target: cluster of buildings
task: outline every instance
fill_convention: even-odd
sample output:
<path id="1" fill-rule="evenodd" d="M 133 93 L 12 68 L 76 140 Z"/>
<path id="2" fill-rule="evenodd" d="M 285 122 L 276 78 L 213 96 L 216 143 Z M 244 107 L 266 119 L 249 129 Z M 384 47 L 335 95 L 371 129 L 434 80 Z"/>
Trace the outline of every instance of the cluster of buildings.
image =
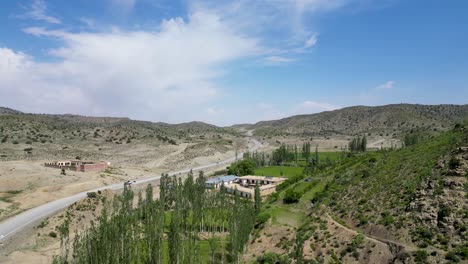
<path id="1" fill-rule="evenodd" d="M 67 170 L 80 172 L 99 171 L 105 169 L 109 166 L 110 166 L 110 162 L 101 162 L 91 161 L 71 160 L 66 160 L 62 161 L 56 161 L 52 162 L 44 163 L 44 166 L 47 167 Z"/>
<path id="2" fill-rule="evenodd" d="M 242 197 L 251 198 L 254 198 L 255 188 L 258 184 L 261 196 L 265 196 L 270 194 L 276 191 L 276 186 L 285 181 L 287 178 L 280 177 L 266 176 L 259 176 L 249 175 L 240 177 L 233 175 L 228 175 L 226 176 L 222 176 L 215 178 L 210 179 L 206 181 L 206 188 L 213 189 L 219 189 L 223 183 L 227 192 L 235 194 Z"/>

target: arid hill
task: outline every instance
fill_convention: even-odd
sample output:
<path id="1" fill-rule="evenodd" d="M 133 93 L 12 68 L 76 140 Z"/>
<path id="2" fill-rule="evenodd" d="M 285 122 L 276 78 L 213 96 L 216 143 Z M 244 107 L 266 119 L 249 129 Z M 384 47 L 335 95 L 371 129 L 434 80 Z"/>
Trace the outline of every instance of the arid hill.
<path id="1" fill-rule="evenodd" d="M 106 150 L 115 150 L 120 148 L 128 150 L 138 145 L 155 148 L 166 145 L 193 144 L 213 142 L 221 147 L 225 145 L 232 145 L 233 139 L 240 138 L 240 135 L 230 130 L 199 122 L 176 124 L 156 123 L 132 120 L 127 118 L 101 117 L 92 117 L 73 115 L 59 115 L 25 114 L 9 108 L 0 108 L 0 143 L 2 147 L 0 159 L 5 160 L 27 159 L 29 160 L 61 158 L 74 158 L 79 157 L 89 159 L 105 159 Z M 116 154 L 111 151 L 112 155 Z"/>
<path id="2" fill-rule="evenodd" d="M 372 107 L 366 106 L 354 106 L 332 111 L 323 112 L 315 114 L 294 116 L 278 120 L 259 122 L 253 125 L 244 125 L 243 127 L 254 129 L 256 135 L 267 136 L 287 135 L 310 136 L 356 135 L 357 134 L 377 134 L 383 136 L 388 134 L 398 136 L 403 132 L 413 129 L 418 129 L 445 130 L 453 125 L 454 123 L 468 119 L 468 105 L 426 105 L 404 104 L 389 105 Z"/>

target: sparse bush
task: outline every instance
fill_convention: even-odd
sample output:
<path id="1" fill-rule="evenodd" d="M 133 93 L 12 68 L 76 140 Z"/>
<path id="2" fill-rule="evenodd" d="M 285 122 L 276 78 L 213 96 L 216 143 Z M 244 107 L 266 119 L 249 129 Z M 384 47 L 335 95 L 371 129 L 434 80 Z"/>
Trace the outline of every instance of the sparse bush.
<path id="1" fill-rule="evenodd" d="M 87 195 L 87 197 L 93 199 L 93 198 L 97 198 L 97 193 L 95 192 L 88 192 Z"/>
<path id="2" fill-rule="evenodd" d="M 453 157 L 450 159 L 448 164 L 450 169 L 457 169 L 460 165 L 460 163 L 459 159 L 455 158 L 457 157 Z"/>
<path id="3" fill-rule="evenodd" d="M 368 223 L 368 218 L 366 216 L 362 215 L 359 217 L 359 224 L 362 225 L 367 225 Z"/>
<path id="4" fill-rule="evenodd" d="M 41 222 L 37 227 L 38 228 L 42 228 L 46 227 L 49 223 L 50 222 L 46 219 L 42 221 Z"/>
<path id="5" fill-rule="evenodd" d="M 394 223 L 395 221 L 395 220 L 391 214 L 387 211 L 386 211 L 381 214 L 382 216 L 382 218 L 381 223 L 386 226 L 387 226 Z"/>
<path id="6" fill-rule="evenodd" d="M 451 214 L 451 210 L 449 206 L 444 205 L 440 207 L 437 215 L 437 220 L 439 221 L 443 220 L 444 217 L 449 217 Z"/>
<path id="7" fill-rule="evenodd" d="M 414 255 L 415 258 L 414 259 L 416 263 L 427 263 L 428 254 L 426 250 L 418 250 Z"/>
<path id="8" fill-rule="evenodd" d="M 450 261 L 451 262 L 456 263 L 460 262 L 460 260 L 456 253 L 454 251 L 450 251 L 446 254 L 445 259 Z"/>
<path id="9" fill-rule="evenodd" d="M 434 233 L 428 229 L 427 229 L 423 227 L 417 227 L 416 232 L 419 237 L 425 240 L 429 240 L 430 241 L 434 237 Z"/>

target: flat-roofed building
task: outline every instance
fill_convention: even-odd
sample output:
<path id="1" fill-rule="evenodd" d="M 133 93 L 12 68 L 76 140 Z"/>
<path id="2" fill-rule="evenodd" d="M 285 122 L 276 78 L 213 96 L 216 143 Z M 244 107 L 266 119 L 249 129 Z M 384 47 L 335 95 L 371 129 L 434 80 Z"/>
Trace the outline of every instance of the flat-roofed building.
<path id="1" fill-rule="evenodd" d="M 288 179 L 282 177 L 262 176 L 257 176 L 249 175 L 247 176 L 239 177 L 230 184 L 225 184 L 226 192 L 234 194 L 247 198 L 254 198 L 255 188 L 258 184 L 260 193 L 261 196 L 265 196 L 270 194 L 276 191 L 276 186 Z"/>
<path id="2" fill-rule="evenodd" d="M 206 188 L 212 189 L 216 189 L 220 188 L 222 184 L 227 185 L 233 183 L 236 179 L 237 181 L 238 177 L 234 175 L 224 175 L 226 176 L 222 176 L 214 178 L 207 180 L 205 184 Z"/>
<path id="3" fill-rule="evenodd" d="M 107 168 L 110 164 L 110 162 L 101 162 L 91 161 L 71 160 L 67 160 L 63 161 L 56 161 L 52 162 L 44 163 L 45 168 L 46 167 L 76 171 L 86 172 L 91 171 L 99 171 Z"/>
<path id="4" fill-rule="evenodd" d="M 276 185 L 288 179 L 283 177 L 264 176 L 260 176 L 249 175 L 238 178 L 238 182 L 242 185 L 247 186 L 254 185 L 252 186 L 261 185 L 268 185 L 273 184 L 271 185 Z"/>

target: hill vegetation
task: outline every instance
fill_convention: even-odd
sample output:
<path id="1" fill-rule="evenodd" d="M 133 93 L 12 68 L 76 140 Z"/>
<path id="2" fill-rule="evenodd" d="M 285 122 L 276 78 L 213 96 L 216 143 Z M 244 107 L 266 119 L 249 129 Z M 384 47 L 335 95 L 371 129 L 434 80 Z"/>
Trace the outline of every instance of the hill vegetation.
<path id="1" fill-rule="evenodd" d="M 468 257 L 467 232 L 468 192 L 468 126 L 459 124 L 452 130 L 436 137 L 428 138 L 405 148 L 357 153 L 349 153 L 329 165 L 306 170 L 287 186 L 280 186 L 279 192 L 271 197 L 262 210 L 271 217 L 262 229 L 256 231 L 245 257 L 246 261 L 256 260 L 261 263 L 265 263 L 274 258 L 276 263 L 290 263 L 285 260 L 295 259 L 296 263 L 433 263 L 448 262 L 452 263 L 466 261 Z"/>
<path id="2" fill-rule="evenodd" d="M 8 108 L 0 108 L 0 143 L 1 147 L 0 160 L 34 159 L 59 159 L 80 157 L 86 159 L 110 159 L 104 154 L 114 155 L 113 150 L 133 148 L 134 146 L 141 145 L 154 147 L 187 143 L 191 144 L 208 143 L 217 150 L 222 151 L 236 139 L 241 136 L 236 132 L 200 122 L 192 122 L 173 125 L 162 123 L 155 123 L 131 120 L 127 118 L 89 117 L 70 115 L 52 115 L 24 114 Z"/>
<path id="3" fill-rule="evenodd" d="M 324 136 L 347 135 L 375 135 L 399 137 L 412 130 L 447 130 L 455 124 L 468 118 L 468 105 L 426 105 L 397 104 L 373 107 L 363 106 L 357 106 L 349 107 L 337 110 L 308 115 L 300 115 L 272 121 L 265 121 L 259 122 L 253 125 L 243 125 L 243 127 L 255 130 L 255 135 L 260 136 L 294 135 L 307 136 Z"/>

